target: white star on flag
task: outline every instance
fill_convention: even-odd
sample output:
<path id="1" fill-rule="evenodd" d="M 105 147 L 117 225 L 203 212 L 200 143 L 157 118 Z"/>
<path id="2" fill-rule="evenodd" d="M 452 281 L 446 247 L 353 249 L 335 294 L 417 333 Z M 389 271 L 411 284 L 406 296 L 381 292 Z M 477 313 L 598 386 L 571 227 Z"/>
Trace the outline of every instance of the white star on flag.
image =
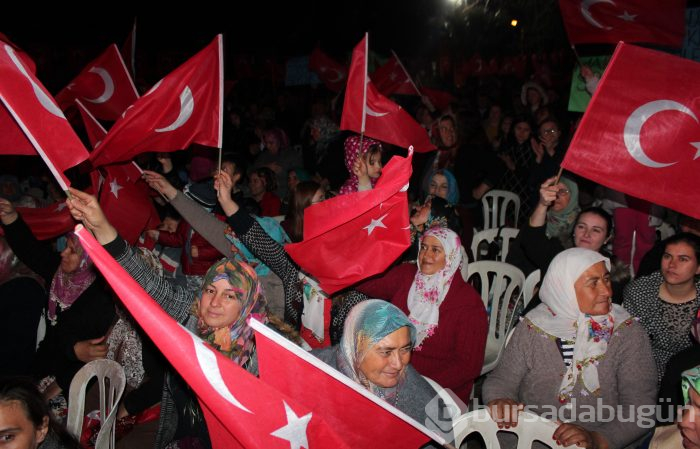
<path id="1" fill-rule="evenodd" d="M 300 418 L 295 413 L 287 404 L 287 403 L 283 401 L 285 409 L 287 421 L 287 425 L 284 426 L 271 433 L 271 435 L 289 441 L 291 449 L 309 448 L 308 439 L 306 433 L 307 426 L 312 417 L 312 412 Z"/>
<path id="2" fill-rule="evenodd" d="M 623 14 L 618 16 L 620 18 L 625 21 L 630 22 L 634 21 L 637 15 L 633 15 L 629 13 L 629 12 L 625 10 Z"/>
<path id="3" fill-rule="evenodd" d="M 57 208 L 53 211 L 56 212 L 60 212 L 67 207 L 65 203 L 61 203 L 57 205 Z"/>
<path id="4" fill-rule="evenodd" d="M 380 219 L 371 219 L 371 223 L 363 228 L 363 229 L 367 229 L 368 235 L 369 237 L 373 231 L 376 227 L 387 228 L 387 226 L 381 221 L 388 216 L 388 213 L 378 218 Z"/>
<path id="5" fill-rule="evenodd" d="M 110 183 L 110 190 L 113 195 L 118 199 L 118 191 L 123 188 L 123 187 L 118 184 L 116 179 L 113 179 Z"/>

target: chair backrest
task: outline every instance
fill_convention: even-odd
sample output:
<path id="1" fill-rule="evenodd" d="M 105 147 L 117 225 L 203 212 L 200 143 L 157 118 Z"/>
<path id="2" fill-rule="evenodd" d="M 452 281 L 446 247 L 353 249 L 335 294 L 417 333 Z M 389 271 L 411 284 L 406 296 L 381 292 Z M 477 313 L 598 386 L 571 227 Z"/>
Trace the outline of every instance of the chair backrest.
<path id="1" fill-rule="evenodd" d="M 534 291 L 541 278 L 541 270 L 537 269 L 528 275 L 525 280 L 523 287 L 523 308 L 526 308 L 534 296 Z"/>
<path id="2" fill-rule="evenodd" d="M 474 286 L 480 294 L 489 315 L 489 328 L 485 352 L 484 363 L 481 374 L 491 371 L 498 364 L 508 333 L 517 319 L 517 312 L 521 297 L 525 277 L 521 270 L 514 266 L 503 262 L 493 261 L 477 261 L 468 265 L 468 282 Z"/>
<path id="3" fill-rule="evenodd" d="M 504 227 L 502 228 L 492 228 L 481 231 L 474 234 L 471 245 L 472 254 L 476 261 L 483 259 L 487 256 L 489 245 L 497 236 L 501 239 L 500 251 L 497 260 L 505 263 L 511 241 L 515 239 L 520 231 L 516 228 Z"/>
<path id="4" fill-rule="evenodd" d="M 461 409 L 459 403 L 450 395 L 448 391 L 435 381 L 429 377 L 423 376 L 423 377 L 437 393 L 442 400 L 445 404 L 445 411 L 449 413 L 449 417 L 453 420 L 461 415 Z"/>
<path id="5" fill-rule="evenodd" d="M 533 442 L 537 441 L 553 449 L 565 448 L 555 442 L 552 437 L 558 425 L 554 422 L 527 411 L 521 412 L 518 418 L 518 425 L 507 430 L 499 429 L 497 425 L 491 418 L 487 409 L 479 409 L 463 415 L 453 421 L 453 430 L 455 438 L 454 447 L 459 448 L 462 443 L 471 433 L 476 432 L 483 437 L 486 449 L 497 449 L 501 447 L 496 434 L 500 432 L 516 434 L 518 438 L 517 449 L 529 449 L 533 446 Z"/>
<path id="6" fill-rule="evenodd" d="M 79 439 L 82 431 L 85 403 L 86 390 L 89 382 L 93 377 L 97 377 L 97 383 L 99 387 L 101 428 L 96 438 L 95 449 L 113 449 L 115 445 L 115 428 L 118 405 L 126 384 L 124 370 L 117 362 L 106 359 L 98 359 L 85 364 L 72 379 L 69 391 L 69 407 L 67 421 L 67 429 L 75 437 Z"/>
<path id="7" fill-rule="evenodd" d="M 484 229 L 496 228 L 510 224 L 517 226 L 519 215 L 520 203 L 520 199 L 518 195 L 512 192 L 503 190 L 491 190 L 483 195 L 481 199 L 482 203 L 484 220 Z M 512 210 L 512 222 L 509 223 L 508 216 L 509 209 Z"/>

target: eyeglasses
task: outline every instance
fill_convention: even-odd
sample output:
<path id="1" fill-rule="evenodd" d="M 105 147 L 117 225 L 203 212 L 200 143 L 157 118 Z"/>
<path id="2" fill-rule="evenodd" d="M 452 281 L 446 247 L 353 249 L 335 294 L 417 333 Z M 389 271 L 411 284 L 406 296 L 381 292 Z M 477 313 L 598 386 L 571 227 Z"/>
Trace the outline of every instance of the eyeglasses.
<path id="1" fill-rule="evenodd" d="M 547 128 L 549 129 L 544 129 L 540 131 L 540 134 L 543 135 L 550 134 L 554 134 L 558 132 L 558 129 L 554 128 Z"/>
<path id="2" fill-rule="evenodd" d="M 557 196 L 560 196 L 569 195 L 570 191 L 571 190 L 565 189 L 559 189 L 557 192 Z"/>

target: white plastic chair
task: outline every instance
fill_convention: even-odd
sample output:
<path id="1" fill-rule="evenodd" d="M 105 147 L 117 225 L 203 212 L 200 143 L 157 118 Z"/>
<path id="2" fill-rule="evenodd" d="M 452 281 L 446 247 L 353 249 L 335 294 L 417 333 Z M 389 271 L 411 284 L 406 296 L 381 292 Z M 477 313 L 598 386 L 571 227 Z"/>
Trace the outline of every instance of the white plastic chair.
<path id="1" fill-rule="evenodd" d="M 537 269 L 528 275 L 525 280 L 523 287 L 523 308 L 526 308 L 534 296 L 534 291 L 541 278 L 541 270 Z"/>
<path id="2" fill-rule="evenodd" d="M 518 195 L 512 192 L 503 190 L 491 190 L 481 197 L 484 220 L 484 229 L 497 228 L 508 224 L 517 225 L 519 216 L 520 203 L 520 199 Z M 512 211 L 513 223 L 507 223 L 508 212 L 510 208 Z"/>
<path id="3" fill-rule="evenodd" d="M 461 415 L 461 410 L 460 406 L 456 400 L 450 395 L 448 391 L 435 381 L 427 376 L 423 376 L 423 377 L 437 393 L 444 402 L 446 407 L 446 411 L 449 412 L 450 416 L 453 421 Z"/>
<path id="4" fill-rule="evenodd" d="M 82 431 L 84 416 L 86 389 L 91 379 L 97 376 L 97 383 L 99 387 L 101 428 L 96 438 L 95 449 L 113 449 L 115 445 L 115 429 L 118 406 L 126 384 L 124 370 L 117 362 L 106 359 L 98 359 L 85 364 L 72 379 L 69 391 L 69 406 L 67 420 L 67 430 L 75 437 L 79 439 Z"/>
<path id="5" fill-rule="evenodd" d="M 480 293 L 485 306 L 489 314 L 489 327 L 483 367 L 481 373 L 482 375 L 494 369 L 500 359 L 508 333 L 517 319 L 516 313 L 522 293 L 525 277 L 521 270 L 514 266 L 503 262 L 493 261 L 477 261 L 468 265 L 468 282 L 480 288 Z"/>
<path id="6" fill-rule="evenodd" d="M 485 444 L 485 449 L 497 449 L 501 447 L 497 437 L 498 432 L 513 433 L 518 437 L 517 449 L 528 449 L 532 447 L 534 440 L 554 449 L 565 448 L 555 443 L 552 437 L 558 425 L 554 422 L 527 411 L 521 412 L 518 418 L 518 425 L 507 430 L 498 429 L 497 424 L 492 420 L 488 410 L 484 408 L 467 413 L 452 421 L 455 438 L 454 447 L 458 448 L 471 433 L 476 432 L 482 436 Z M 569 447 L 573 449 L 574 445 Z"/>
<path id="7" fill-rule="evenodd" d="M 480 231 L 474 234 L 471 246 L 472 254 L 476 262 L 481 259 L 487 254 L 489 244 L 494 241 L 500 230 L 500 237 L 502 242 L 501 249 L 498 259 L 500 261 L 505 262 L 509 250 L 509 246 L 512 240 L 516 238 L 519 232 L 518 228 L 503 227 L 505 228 L 491 228 Z"/>

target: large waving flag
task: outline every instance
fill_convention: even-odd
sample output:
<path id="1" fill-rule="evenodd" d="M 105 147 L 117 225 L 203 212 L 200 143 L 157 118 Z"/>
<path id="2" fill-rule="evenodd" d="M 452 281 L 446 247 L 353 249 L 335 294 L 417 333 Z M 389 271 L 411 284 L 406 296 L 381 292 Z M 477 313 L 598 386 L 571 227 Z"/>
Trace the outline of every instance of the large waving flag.
<path id="1" fill-rule="evenodd" d="M 76 78 L 55 97 L 63 110 L 73 105 L 74 100 L 78 99 L 98 119 L 113 121 L 117 120 L 121 115 L 138 97 L 137 91 L 116 44 L 112 44 L 97 58 L 88 64 Z"/>
<path id="2" fill-rule="evenodd" d="M 299 403 L 323 415 L 327 421 L 344 439 L 352 448 L 419 448 L 432 439 L 444 445 L 444 439 L 410 417 L 371 393 L 363 387 L 307 352 L 287 341 L 258 321 L 251 319 L 250 323 L 255 331 L 260 378 Z M 309 385 L 313 385 L 313 391 L 309 391 Z"/>
<path id="3" fill-rule="evenodd" d="M 562 167 L 610 188 L 659 204 L 700 219 L 700 101 L 700 86 L 688 80 L 700 79 L 700 63 L 659 52 L 620 43 L 617 48 L 597 88 L 565 156 Z"/>
<path id="4" fill-rule="evenodd" d="M 76 233 L 93 261 L 135 319 L 196 394 L 202 407 L 213 446 L 217 449 L 242 448 L 298 449 L 302 448 L 345 448 L 349 447 L 325 421 L 318 413 L 296 402 L 246 371 L 214 350 L 167 315 L 155 302 L 101 246 L 83 226 L 77 226 Z"/>
<path id="5" fill-rule="evenodd" d="M 328 56 L 317 47 L 312 52 L 309 58 L 309 69 L 317 74 L 321 81 L 325 84 L 327 88 L 335 92 L 340 92 L 345 85 L 347 80 L 348 72 L 347 67 L 337 62 Z"/>
<path id="6" fill-rule="evenodd" d="M 206 146 L 220 148 L 222 135 L 223 80 L 222 36 L 218 35 L 210 44 L 160 81 L 147 93 L 136 101 L 112 127 L 103 141 L 89 156 L 94 166 L 129 160 L 141 153 L 150 151 L 167 152 L 183 149 L 194 143 Z"/>
<path id="7" fill-rule="evenodd" d="M 420 95 L 420 93 L 403 65 L 396 54 L 392 50 L 392 55 L 386 63 L 375 70 L 371 77 L 372 81 L 375 85 L 378 91 L 387 97 L 393 94 L 414 95 Z"/>
<path id="8" fill-rule="evenodd" d="M 406 191 L 411 173 L 412 150 L 406 158 L 395 156 L 388 163 L 374 189 L 338 196 L 307 208 L 304 217 L 304 240 L 299 243 L 285 245 L 285 249 L 300 267 L 315 278 L 326 293 L 331 294 L 373 275 L 382 272 L 401 255 L 410 244 L 408 207 Z"/>
<path id="9" fill-rule="evenodd" d="M 79 164 L 89 156 L 87 151 L 73 130 L 55 101 L 12 46 L 0 41 L 0 105 L 0 154 L 36 155 L 37 153 L 42 157 L 61 187 L 66 190 L 70 182 L 63 172 Z"/>
<path id="10" fill-rule="evenodd" d="M 101 124 L 80 101 L 76 99 L 75 102 L 77 108 L 80 113 L 89 141 L 93 149 L 97 147 L 106 136 L 107 132 Z"/>
<path id="11" fill-rule="evenodd" d="M 368 38 L 366 34 L 353 51 L 352 59 L 341 120 L 341 129 L 355 131 L 385 142 L 405 148 L 412 146 L 419 152 L 427 152 L 436 148 L 430 141 L 427 131 L 422 127 L 403 109 L 398 105 L 380 94 L 367 75 Z"/>
<path id="12" fill-rule="evenodd" d="M 560 9 L 571 44 L 588 43 L 615 43 L 619 41 L 651 43 L 676 47 L 681 47 L 684 36 L 686 0 L 559 0 Z"/>

